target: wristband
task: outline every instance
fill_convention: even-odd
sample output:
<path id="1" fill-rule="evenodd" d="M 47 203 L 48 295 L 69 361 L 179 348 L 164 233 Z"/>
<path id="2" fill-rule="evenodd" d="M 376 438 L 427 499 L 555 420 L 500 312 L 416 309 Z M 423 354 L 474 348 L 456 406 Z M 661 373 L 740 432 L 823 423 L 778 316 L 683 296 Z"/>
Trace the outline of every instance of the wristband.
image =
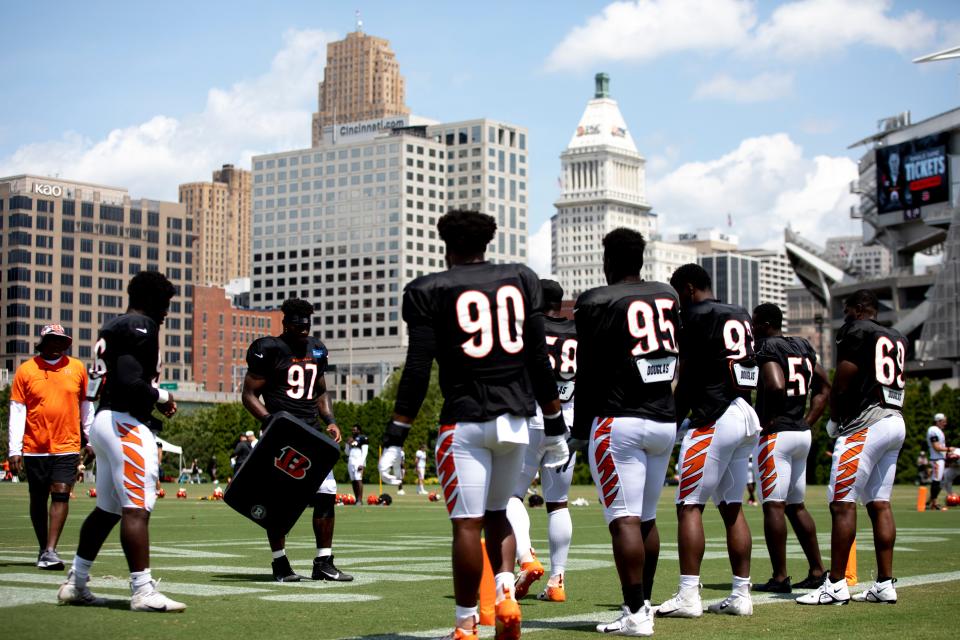
<path id="1" fill-rule="evenodd" d="M 384 432 L 383 447 L 401 446 L 402 447 L 410 431 L 411 425 L 391 420 L 387 425 Z"/>
<path id="2" fill-rule="evenodd" d="M 158 389 L 158 395 L 157 404 L 165 404 L 169 401 L 170 395 L 168 391 L 164 389 Z"/>
<path id="3" fill-rule="evenodd" d="M 550 416 L 544 415 L 544 432 L 546 436 L 562 436 L 566 434 L 567 430 L 567 426 L 563 418 L 562 413 L 559 412 Z"/>

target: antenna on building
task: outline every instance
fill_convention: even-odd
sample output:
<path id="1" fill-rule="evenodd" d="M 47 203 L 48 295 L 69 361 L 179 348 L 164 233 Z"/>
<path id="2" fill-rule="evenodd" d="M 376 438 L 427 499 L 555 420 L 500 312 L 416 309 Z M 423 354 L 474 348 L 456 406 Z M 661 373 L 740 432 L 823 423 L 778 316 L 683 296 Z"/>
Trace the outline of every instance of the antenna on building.
<path id="1" fill-rule="evenodd" d="M 609 87 L 610 79 L 609 74 L 601 72 L 596 74 L 595 79 L 595 83 L 596 87 L 595 92 L 595 99 L 606 98 L 610 97 Z"/>
<path id="2" fill-rule="evenodd" d="M 363 23 L 361 17 L 361 13 L 359 9 L 355 10 L 356 26 L 356 32 L 362 32 Z"/>

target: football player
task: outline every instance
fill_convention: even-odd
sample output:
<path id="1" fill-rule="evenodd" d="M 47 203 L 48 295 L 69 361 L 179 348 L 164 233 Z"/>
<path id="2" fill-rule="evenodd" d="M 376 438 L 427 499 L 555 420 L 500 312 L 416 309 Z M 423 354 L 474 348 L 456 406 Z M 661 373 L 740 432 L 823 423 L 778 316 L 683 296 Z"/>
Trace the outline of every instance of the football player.
<path id="1" fill-rule="evenodd" d="M 428 495 L 424 485 L 427 458 L 426 445 L 421 442 L 415 454 L 416 462 L 417 484 L 417 495 Z"/>
<path id="2" fill-rule="evenodd" d="M 341 437 L 326 390 L 325 373 L 328 361 L 328 351 L 320 340 L 310 335 L 313 306 L 305 300 L 290 298 L 281 305 L 283 331 L 281 335 L 258 338 L 249 347 L 246 358 L 248 370 L 244 380 L 242 395 L 243 404 L 254 417 L 265 423 L 272 413 L 285 411 L 320 430 L 324 430 L 339 444 Z M 341 571 L 335 566 L 332 548 L 335 519 L 336 482 L 331 470 L 321 485 L 313 501 L 314 512 L 312 521 L 317 551 L 312 570 L 312 580 L 352 581 L 354 577 Z M 293 571 L 285 552 L 285 534 L 268 531 L 267 535 L 273 558 L 272 571 L 274 579 L 279 582 L 297 582 L 302 578 Z"/>
<path id="3" fill-rule="evenodd" d="M 565 601 L 564 573 L 572 537 L 572 522 L 567 504 L 567 497 L 573 474 L 574 459 L 561 471 L 548 471 L 541 468 L 544 456 L 543 414 L 538 408 L 537 413 L 529 422 L 530 440 L 525 453 L 522 470 L 507 508 L 507 514 L 516 538 L 516 556 L 521 569 L 514 584 L 518 600 L 526 595 L 531 585 L 543 575 L 545 569 L 536 557 L 530 541 L 530 520 L 522 499 L 539 471 L 548 517 L 548 535 L 551 564 L 551 573 L 546 587 L 537 599 L 560 602 Z M 543 279 L 541 283 L 547 308 L 544 318 L 545 333 L 549 359 L 553 368 L 565 422 L 572 425 L 573 414 L 577 343 L 575 322 L 562 317 L 561 310 L 563 290 L 560 284 L 553 280 Z"/>
<path id="4" fill-rule="evenodd" d="M 708 608 L 709 612 L 736 615 L 752 615 L 750 576 L 751 535 L 742 511 L 742 501 L 747 478 L 748 460 L 756 444 L 760 427 L 758 418 L 748 400 L 757 383 L 758 373 L 755 360 L 750 315 L 742 307 L 722 303 L 715 299 L 709 274 L 698 264 L 686 264 L 675 270 L 670 283 L 678 293 L 682 311 L 681 317 L 679 379 L 676 391 L 677 419 L 681 422 L 690 412 L 690 421 L 682 442 L 680 454 L 680 474 L 677 497 L 679 558 L 681 575 L 678 593 L 658 608 L 657 615 L 668 617 L 698 617 L 702 615 L 699 574 L 705 546 L 702 512 L 707 501 L 712 499 L 719 510 L 726 529 L 727 548 L 733 576 L 731 595 Z"/>
<path id="5" fill-rule="evenodd" d="M 658 560 L 660 544 L 655 516 L 676 434 L 676 411 L 672 386 L 677 370 L 679 349 L 680 305 L 676 292 L 667 284 L 640 279 L 645 243 L 642 234 L 620 227 L 604 237 L 604 270 L 608 285 L 581 293 L 575 307 L 579 368 L 577 401 L 571 442 L 579 449 L 584 441 L 589 441 L 588 460 L 613 543 L 613 553 L 623 595 L 622 617 L 613 622 L 596 626 L 599 632 L 628 636 L 652 636 L 654 623 L 649 599 Z"/>
<path id="6" fill-rule="evenodd" d="M 515 539 L 505 511 L 522 466 L 525 446 L 529 440 L 527 423 L 539 402 L 544 414 L 545 467 L 553 470 L 567 461 L 566 429 L 556 386 L 547 356 L 542 314 L 544 303 L 540 282 L 530 268 L 517 264 L 491 264 L 483 256 L 497 229 L 493 217 L 474 211 L 456 210 L 444 214 L 436 224 L 446 246 L 447 271 L 422 276 L 406 286 L 402 312 L 409 331 L 409 345 L 392 420 L 386 428 L 384 457 L 395 460 L 423 401 L 429 382 L 432 361 L 436 358 L 444 401 L 436 447 L 436 464 L 453 530 L 453 562 L 456 626 L 448 639 L 477 639 L 477 596 L 482 573 L 481 529 L 485 532 L 487 553 L 496 576 L 496 638 L 503 640 L 519 638 L 521 617 L 514 590 Z"/>
<path id="7" fill-rule="evenodd" d="M 170 392 L 157 388 L 160 372 L 159 326 L 164 322 L 175 288 L 162 273 L 145 270 L 134 276 L 128 284 L 129 303 L 126 312 L 103 324 L 95 348 L 94 376 L 101 380 L 99 405 L 90 434 L 90 443 L 96 453 L 97 465 L 96 507 L 82 525 L 78 548 L 66 581 L 59 589 L 57 596 L 60 603 L 79 605 L 103 605 L 105 600 L 93 596 L 87 585 L 92 564 L 111 530 L 119 521 L 122 546 L 131 575 L 131 611 L 176 612 L 184 610 L 187 606 L 160 593 L 151 574 L 148 523 L 156 499 L 159 471 L 158 450 L 155 435 L 162 425 L 151 413 L 155 406 L 168 418 L 176 412 L 176 404 Z"/>
<path id="8" fill-rule="evenodd" d="M 937 413 L 934 417 L 934 425 L 929 427 L 926 436 L 929 452 L 929 458 L 931 466 L 931 485 L 930 498 L 926 505 L 927 510 L 946 510 L 946 507 L 941 507 L 937 501 L 941 488 L 945 467 L 945 460 L 949 450 L 945 442 L 945 435 L 943 430 L 947 423 L 946 416 L 942 413 Z"/>
<path id="9" fill-rule="evenodd" d="M 363 494 L 363 475 L 369 448 L 369 440 L 362 432 L 359 424 L 353 426 L 351 438 L 346 442 L 345 451 L 347 458 L 347 467 L 354 494 L 358 504 L 362 504 Z"/>
<path id="10" fill-rule="evenodd" d="M 828 497 L 832 519 L 830 573 L 818 589 L 797 599 L 797 603 L 811 605 L 844 605 L 851 600 L 845 576 L 845 568 L 856 533 L 856 501 L 864 503 L 872 522 L 877 563 L 876 582 L 870 589 L 854 596 L 857 601 L 875 603 L 895 603 L 897 599 L 894 583 L 892 565 L 896 530 L 890 503 L 897 459 L 905 437 L 905 427 L 902 412 L 904 393 L 904 364 L 908 344 L 906 338 L 894 329 L 885 327 L 876 321 L 879 305 L 876 295 L 868 290 L 857 290 L 844 301 L 845 323 L 837 334 L 837 365 L 830 397 L 830 420 L 827 425 L 828 433 L 837 439 L 834 447 Z"/>
<path id="11" fill-rule="evenodd" d="M 760 480 L 760 497 L 763 505 L 765 538 L 774 574 L 766 584 L 753 586 L 755 591 L 790 593 L 793 587 L 810 589 L 820 587 L 824 572 L 814 520 L 804 506 L 806 465 L 811 445 L 811 426 L 817 422 L 825 410 L 831 388 L 827 374 L 817 360 L 816 352 L 807 340 L 797 337 L 787 337 L 782 335 L 782 311 L 774 304 L 764 303 L 753 310 L 753 327 L 756 339 L 755 348 L 760 374 L 756 408 L 763 427 L 754 459 L 758 465 Z M 785 515 L 789 520 L 807 559 L 809 568 L 805 579 L 793 586 L 787 572 L 786 540 L 787 536 Z"/>

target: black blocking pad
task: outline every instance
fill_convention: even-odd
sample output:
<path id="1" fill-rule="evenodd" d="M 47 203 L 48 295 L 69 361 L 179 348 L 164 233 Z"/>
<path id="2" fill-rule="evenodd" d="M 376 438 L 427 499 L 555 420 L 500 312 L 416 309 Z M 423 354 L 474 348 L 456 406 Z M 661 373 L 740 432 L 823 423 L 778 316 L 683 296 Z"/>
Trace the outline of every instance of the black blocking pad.
<path id="1" fill-rule="evenodd" d="M 323 481 L 340 457 L 340 449 L 335 441 L 287 412 L 279 412 L 270 416 L 259 441 L 250 455 L 236 472 L 224 495 L 224 501 L 239 513 L 272 533 L 284 535 L 290 530 L 313 499 Z"/>

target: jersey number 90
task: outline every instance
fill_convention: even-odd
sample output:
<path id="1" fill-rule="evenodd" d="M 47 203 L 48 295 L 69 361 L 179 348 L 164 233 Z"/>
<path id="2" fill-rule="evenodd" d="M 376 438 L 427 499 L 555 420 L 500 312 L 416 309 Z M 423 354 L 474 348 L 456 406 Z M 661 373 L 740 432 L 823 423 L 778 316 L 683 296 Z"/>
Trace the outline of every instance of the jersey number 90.
<path id="1" fill-rule="evenodd" d="M 497 340 L 505 353 L 516 354 L 523 350 L 523 325 L 525 318 L 525 309 L 523 296 L 518 288 L 512 285 L 504 285 L 499 288 L 493 296 L 494 300 L 484 292 L 473 290 L 468 290 L 461 293 L 456 302 L 456 313 L 460 329 L 472 336 L 461 344 L 464 353 L 471 358 L 482 358 L 490 354 Z"/>

